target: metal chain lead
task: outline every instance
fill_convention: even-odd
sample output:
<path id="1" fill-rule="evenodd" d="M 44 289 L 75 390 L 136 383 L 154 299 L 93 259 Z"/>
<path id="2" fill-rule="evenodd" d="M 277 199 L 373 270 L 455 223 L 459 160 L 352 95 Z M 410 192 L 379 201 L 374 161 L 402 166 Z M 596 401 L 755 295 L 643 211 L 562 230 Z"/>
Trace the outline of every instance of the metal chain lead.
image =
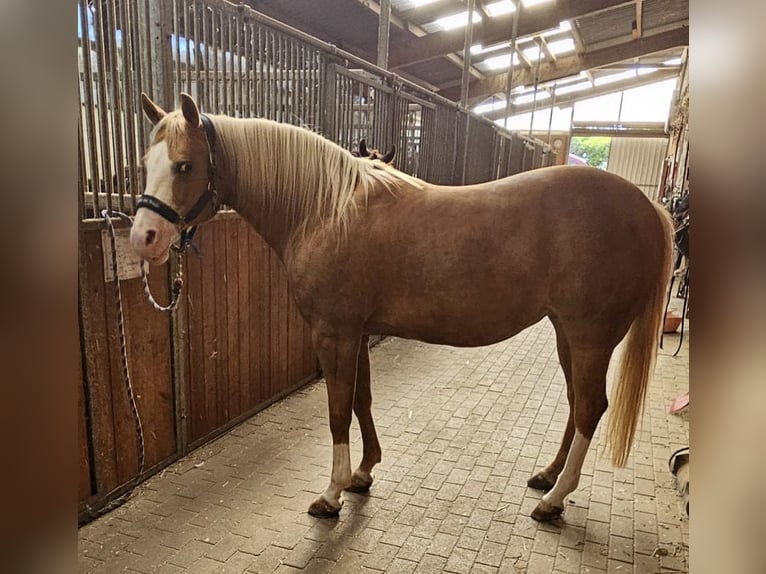
<path id="1" fill-rule="evenodd" d="M 133 484 L 137 484 L 144 471 L 145 461 L 145 448 L 143 428 L 135 397 L 129 370 L 126 339 L 125 333 L 120 281 L 118 271 L 118 266 L 115 231 L 111 219 L 109 210 L 103 209 L 102 215 L 106 221 L 109 231 L 111 250 L 111 260 L 114 276 L 114 282 L 117 301 L 118 328 L 119 332 L 121 355 L 123 374 L 130 406 L 134 420 L 137 439 L 138 471 Z M 114 211 L 110 213 L 130 221 L 129 217 L 124 213 Z"/>

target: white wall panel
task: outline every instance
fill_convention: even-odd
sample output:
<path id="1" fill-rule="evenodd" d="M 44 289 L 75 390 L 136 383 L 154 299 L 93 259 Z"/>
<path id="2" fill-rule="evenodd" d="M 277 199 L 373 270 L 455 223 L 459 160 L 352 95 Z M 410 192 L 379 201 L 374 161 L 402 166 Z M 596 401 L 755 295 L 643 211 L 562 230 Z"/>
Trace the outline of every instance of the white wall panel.
<path id="1" fill-rule="evenodd" d="M 612 137 L 607 171 L 615 173 L 627 179 L 639 187 L 648 197 L 655 199 L 667 146 L 667 138 L 627 137 Z"/>

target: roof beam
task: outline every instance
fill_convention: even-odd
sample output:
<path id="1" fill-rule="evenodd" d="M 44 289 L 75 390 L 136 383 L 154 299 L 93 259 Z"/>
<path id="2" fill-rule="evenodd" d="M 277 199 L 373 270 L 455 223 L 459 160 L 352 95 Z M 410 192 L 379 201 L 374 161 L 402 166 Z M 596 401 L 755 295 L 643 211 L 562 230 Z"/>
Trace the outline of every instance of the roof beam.
<path id="1" fill-rule="evenodd" d="M 629 3 L 624 0 L 560 0 L 552 5 L 543 5 L 521 9 L 519 20 L 519 37 L 535 34 L 558 27 L 560 22 Z M 392 46 L 390 64 L 393 69 L 428 60 L 462 50 L 464 34 L 462 29 L 431 34 L 402 43 L 398 46 Z M 510 32 L 512 25 L 513 13 L 499 17 L 487 19 L 478 24 L 474 31 L 474 43 L 490 45 L 510 39 Z"/>
<path id="2" fill-rule="evenodd" d="M 575 75 L 582 71 L 609 65 L 670 48 L 689 45 L 689 28 L 684 26 L 674 30 L 625 42 L 616 46 L 582 54 L 559 58 L 555 64 L 549 63 L 541 64 L 539 82 L 544 83 L 565 77 Z M 490 95 L 504 93 L 507 71 L 495 75 L 474 83 L 469 90 L 469 104 L 472 105 L 477 99 L 481 100 Z M 526 85 L 534 83 L 534 75 L 531 69 L 516 68 L 513 74 L 513 86 Z M 453 100 L 460 96 L 452 88 L 445 88 L 438 93 Z"/>
<path id="3" fill-rule="evenodd" d="M 416 25 L 405 20 L 396 13 L 392 7 L 390 17 L 390 24 L 404 31 L 410 32 L 417 37 L 425 36 L 427 33 Z M 381 8 L 380 3 L 375 0 L 355 0 L 360 4 L 364 5 L 380 18 Z M 449 54 L 445 57 L 451 62 L 462 69 L 463 64 L 462 58 L 455 54 Z M 471 65 L 471 74 L 474 78 L 481 79 L 485 77 L 480 71 Z M 410 79 L 414 77 L 400 71 L 399 74 Z M 421 80 L 413 80 L 425 86 L 427 83 Z M 389 46 L 389 69 L 390 63 L 391 46 Z M 367 58 L 371 62 L 376 60 Z"/>

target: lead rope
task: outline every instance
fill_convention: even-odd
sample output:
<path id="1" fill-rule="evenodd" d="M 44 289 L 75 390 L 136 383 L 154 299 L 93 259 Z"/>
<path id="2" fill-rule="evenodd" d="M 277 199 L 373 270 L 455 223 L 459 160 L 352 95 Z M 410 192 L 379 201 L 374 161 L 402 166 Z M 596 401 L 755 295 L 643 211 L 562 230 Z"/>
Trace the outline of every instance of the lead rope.
<path id="1" fill-rule="evenodd" d="M 138 472 L 129 485 L 128 490 L 96 511 L 86 504 L 87 515 L 92 519 L 112 510 L 127 501 L 140 481 L 145 467 L 145 443 L 143 427 L 136 401 L 129 370 L 120 281 L 119 279 L 115 232 L 111 217 L 116 216 L 132 225 L 132 221 L 128 215 L 122 212 L 105 209 L 101 213 L 107 224 L 110 239 L 112 268 L 114 277 L 115 291 L 117 299 L 117 314 L 123 375 L 127 394 L 135 424 L 137 444 Z M 156 302 L 150 291 L 143 259 L 140 264 L 140 273 L 145 293 L 149 301 L 155 309 L 165 312 L 173 311 L 177 306 L 180 299 L 181 288 L 183 284 L 181 262 L 185 239 L 182 239 L 182 248 L 176 251 L 178 259 L 178 271 L 173 283 L 173 296 L 168 306 L 163 306 Z"/>
<path id="2" fill-rule="evenodd" d="M 131 220 L 126 214 L 105 209 L 101 213 L 107 223 L 109 233 L 111 249 L 111 260 L 114 277 L 115 292 L 117 297 L 117 313 L 123 376 L 125 383 L 128 398 L 134 420 L 137 439 L 138 472 L 126 496 L 134 489 L 144 471 L 145 461 L 145 448 L 143 427 L 137 405 L 130 375 L 128 362 L 123 310 L 117 256 L 115 232 L 110 213 L 128 221 Z"/>

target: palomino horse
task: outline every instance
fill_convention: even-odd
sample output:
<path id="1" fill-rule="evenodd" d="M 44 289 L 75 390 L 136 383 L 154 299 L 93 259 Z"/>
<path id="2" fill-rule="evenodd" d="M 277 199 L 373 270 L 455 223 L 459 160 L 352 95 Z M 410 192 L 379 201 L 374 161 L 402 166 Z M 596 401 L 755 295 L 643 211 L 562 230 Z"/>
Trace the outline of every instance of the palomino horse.
<path id="1" fill-rule="evenodd" d="M 438 187 L 410 177 L 381 162 L 358 158 L 318 135 L 301 128 L 265 120 L 201 115 L 191 96 L 181 94 L 181 109 L 168 114 L 142 94 L 144 113 L 155 126 L 145 158 L 147 186 L 131 232 L 131 245 L 141 257 L 157 265 L 163 262 L 180 231 L 213 217 L 220 202 L 232 207 L 253 226 L 284 263 L 295 300 L 310 329 L 326 382 L 333 453 L 330 485 L 308 510 L 313 516 L 328 517 L 339 514 L 342 490 L 366 491 L 374 481 L 371 472 L 382 456 L 371 412 L 368 334 L 385 334 L 454 346 L 481 346 L 503 341 L 547 316 L 555 328 L 559 359 L 565 375 L 570 412 L 561 447 L 553 461 L 529 479 L 528 486 L 546 491 L 531 517 L 548 521 L 562 514 L 565 497 L 576 488 L 587 450 L 607 403 L 605 374 L 615 346 L 627 337 L 607 433 L 615 466 L 626 463 L 655 357 L 671 260 L 672 228 L 664 211 L 623 178 L 590 167 L 566 166 L 537 169 L 496 181 L 461 187 Z M 348 434 L 353 410 L 359 420 L 364 452 L 359 466 L 352 474 Z"/>

